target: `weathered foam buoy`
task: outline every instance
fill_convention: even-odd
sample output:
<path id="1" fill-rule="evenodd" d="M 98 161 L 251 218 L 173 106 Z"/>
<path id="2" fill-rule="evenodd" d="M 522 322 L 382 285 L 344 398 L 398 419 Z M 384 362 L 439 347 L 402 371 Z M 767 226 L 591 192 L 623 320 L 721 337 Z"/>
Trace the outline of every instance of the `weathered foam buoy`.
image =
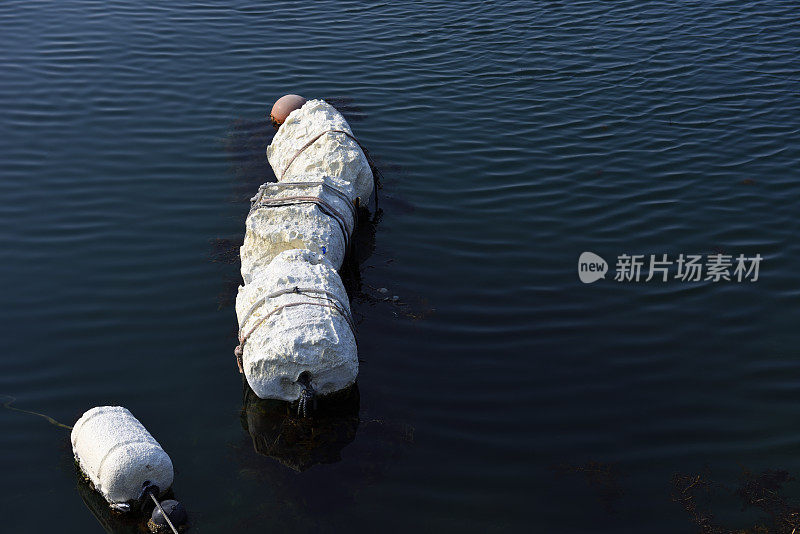
<path id="1" fill-rule="evenodd" d="M 159 444 L 138 420 L 125 408 L 117 406 L 102 406 L 93 408 L 84 413 L 72 428 L 71 439 L 73 452 L 80 469 L 113 509 L 120 511 L 128 511 L 148 497 L 146 489 L 162 496 L 173 484 L 173 465 L 171 459 Z"/>
<path id="2" fill-rule="evenodd" d="M 322 100 L 309 100 L 291 114 L 280 127 L 267 149 L 267 157 L 279 182 L 293 182 L 326 181 L 331 186 L 343 192 L 354 202 L 358 199 L 360 206 L 368 207 L 374 185 L 374 177 L 367 158 L 344 117 L 332 106 Z"/>
<path id="3" fill-rule="evenodd" d="M 238 362 L 251 388 L 260 398 L 290 401 L 300 400 L 302 411 L 306 411 L 302 401 L 341 390 L 355 383 L 358 371 L 357 347 L 348 296 L 336 270 L 322 255 L 302 248 L 281 252 L 267 265 L 253 274 L 249 282 L 239 288 L 236 304 L 236 310 L 239 322 L 239 345 L 236 350 Z"/>
<path id="4" fill-rule="evenodd" d="M 337 272 L 343 263 L 361 206 L 368 208 L 374 185 L 374 177 L 368 159 L 343 116 L 326 102 L 287 95 L 273 107 L 273 120 L 280 121 L 279 107 L 285 117 L 267 150 L 267 157 L 278 179 L 278 184 L 263 184 L 252 201 L 244 243 L 240 250 L 244 286 L 239 288 L 236 307 L 239 324 L 239 345 L 234 350 L 239 368 L 258 398 L 298 402 L 298 413 L 306 414 L 318 395 L 329 395 L 353 385 L 359 371 L 354 327 L 347 294 Z"/>
<path id="5" fill-rule="evenodd" d="M 284 182 L 263 184 L 255 197 L 251 199 L 251 209 L 246 221 L 246 233 L 240 252 L 242 277 L 247 284 L 259 270 L 263 269 L 282 251 L 293 249 L 309 249 L 323 256 L 338 270 L 342 266 L 356 222 L 357 210 L 344 194 L 323 182 L 300 183 Z"/>
<path id="6" fill-rule="evenodd" d="M 270 114 L 270 120 L 276 125 L 282 125 L 291 112 L 302 107 L 307 100 L 301 96 L 293 94 L 289 94 L 281 97 L 274 104 Z"/>

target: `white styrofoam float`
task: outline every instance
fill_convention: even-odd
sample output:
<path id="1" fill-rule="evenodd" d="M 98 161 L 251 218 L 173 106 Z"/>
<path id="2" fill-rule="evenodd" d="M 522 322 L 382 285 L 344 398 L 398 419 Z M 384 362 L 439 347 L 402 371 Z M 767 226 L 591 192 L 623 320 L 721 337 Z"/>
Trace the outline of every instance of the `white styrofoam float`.
<path id="1" fill-rule="evenodd" d="M 348 387 L 355 382 L 358 371 L 357 350 L 348 297 L 337 272 L 323 256 L 305 248 L 281 252 L 267 265 L 253 274 L 249 282 L 239 288 L 236 304 L 236 310 L 240 328 L 241 355 L 243 372 L 251 388 L 259 397 L 289 401 L 299 400 L 304 388 L 298 381 L 304 372 L 317 395 L 326 395 Z"/>
<path id="2" fill-rule="evenodd" d="M 331 179 L 331 185 L 344 192 L 354 202 L 357 198 L 361 206 L 368 207 L 374 184 L 373 174 L 367 159 L 343 116 L 333 107 L 322 100 L 309 100 L 299 109 L 292 111 L 278 130 L 272 142 L 267 149 L 267 157 L 279 182 L 318 181 L 327 176 Z"/>
<path id="3" fill-rule="evenodd" d="M 316 182 L 290 182 L 262 184 L 257 195 L 253 197 L 251 210 L 246 221 L 246 234 L 240 251 L 242 278 L 248 284 L 255 274 L 266 267 L 276 255 L 285 250 L 296 249 L 309 249 L 323 256 L 337 269 L 341 268 L 355 224 L 356 214 L 355 208 L 345 195 L 324 181 Z"/>
<path id="4" fill-rule="evenodd" d="M 139 421 L 125 408 L 117 406 L 102 406 L 93 408 L 84 413 L 72 428 L 71 439 L 74 456 L 80 468 L 96 489 L 115 510 L 127 511 L 130 501 L 137 501 L 142 497 L 143 491 L 150 484 L 157 486 L 162 494 L 170 488 L 173 482 L 173 465 L 169 456 Z"/>

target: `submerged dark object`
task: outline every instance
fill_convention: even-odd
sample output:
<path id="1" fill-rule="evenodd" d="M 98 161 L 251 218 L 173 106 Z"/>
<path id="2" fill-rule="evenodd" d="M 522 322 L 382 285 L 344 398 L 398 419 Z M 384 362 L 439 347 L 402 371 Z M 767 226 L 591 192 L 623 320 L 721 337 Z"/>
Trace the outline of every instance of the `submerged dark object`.
<path id="1" fill-rule="evenodd" d="M 244 403 L 242 411 L 242 424 L 251 436 L 254 448 L 257 453 L 274 459 L 296 471 L 304 471 L 316 464 L 335 463 L 341 459 L 341 450 L 354 441 L 359 424 L 360 396 L 356 385 L 326 396 L 317 398 L 317 408 L 306 417 L 297 416 L 297 407 L 284 401 L 260 399 L 245 382 Z"/>
<path id="2" fill-rule="evenodd" d="M 304 97 L 294 94 L 289 94 L 283 96 L 276 101 L 272 108 L 270 115 L 270 119 L 274 125 L 279 126 L 284 122 L 291 112 L 302 107 L 306 100 Z"/>
<path id="3" fill-rule="evenodd" d="M 187 524 L 188 520 L 188 515 L 184 506 L 178 501 L 171 499 L 160 502 L 161 508 L 166 514 L 173 526 L 179 529 Z M 150 520 L 148 522 L 148 528 L 153 532 L 171 532 L 170 527 L 166 519 L 158 507 L 154 507 Z"/>
<path id="4" fill-rule="evenodd" d="M 166 532 L 174 534 L 179 534 L 181 527 L 185 526 L 188 520 L 188 516 L 184 507 L 177 501 L 173 499 L 169 499 L 162 502 L 157 497 L 160 493 L 158 486 L 149 483 L 143 490 L 143 499 L 141 510 L 146 511 L 151 503 L 154 507 L 147 525 L 150 531 L 155 533 L 162 532 Z"/>

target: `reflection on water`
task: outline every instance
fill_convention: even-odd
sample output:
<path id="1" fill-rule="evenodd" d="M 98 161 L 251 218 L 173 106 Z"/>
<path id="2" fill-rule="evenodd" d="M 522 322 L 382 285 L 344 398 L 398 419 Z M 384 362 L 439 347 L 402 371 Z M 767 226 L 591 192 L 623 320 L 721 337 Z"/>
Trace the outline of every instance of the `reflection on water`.
<path id="1" fill-rule="evenodd" d="M 316 464 L 334 463 L 341 460 L 341 450 L 354 440 L 359 424 L 359 413 L 360 399 L 357 385 L 327 397 L 318 400 L 317 405 L 309 417 L 298 417 L 292 405 L 282 401 L 260 399 L 243 380 L 244 400 L 241 417 L 243 427 L 250 434 L 255 452 L 271 458 L 296 471 L 304 471 Z"/>
<path id="2" fill-rule="evenodd" d="M 82 500 L 106 532 L 112 534 L 140 534 L 144 532 L 149 532 L 145 525 L 147 517 L 144 513 L 121 513 L 112 511 L 107 502 L 93 487 L 76 466 L 75 471 L 77 482 L 77 490 Z"/>
<path id="3" fill-rule="evenodd" d="M 352 509 L 362 492 L 383 480 L 387 471 L 404 457 L 413 443 L 413 429 L 407 425 L 385 420 L 365 417 L 365 409 L 357 386 L 319 400 L 317 408 L 309 418 L 297 417 L 295 406 L 285 402 L 259 399 L 243 380 L 243 404 L 240 416 L 241 424 L 247 436 L 236 449 L 241 484 L 249 487 L 252 495 L 263 495 L 267 502 L 278 504 L 279 514 L 275 519 L 279 525 L 289 521 L 302 526 L 300 530 L 317 532 L 329 528 L 325 518 Z M 259 525 L 256 511 L 240 510 L 235 527 L 247 530 Z"/>

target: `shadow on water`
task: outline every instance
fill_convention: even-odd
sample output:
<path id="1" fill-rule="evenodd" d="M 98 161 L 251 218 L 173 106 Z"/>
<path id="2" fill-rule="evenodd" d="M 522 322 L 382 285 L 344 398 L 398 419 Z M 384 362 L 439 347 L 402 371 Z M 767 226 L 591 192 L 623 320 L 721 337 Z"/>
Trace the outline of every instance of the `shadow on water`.
<path id="1" fill-rule="evenodd" d="M 361 107 L 357 105 L 352 97 L 344 96 L 334 96 L 322 98 L 322 99 L 335 108 L 344 116 L 348 123 L 359 122 L 364 120 L 368 117 Z"/>
<path id="2" fill-rule="evenodd" d="M 242 283 L 240 268 L 240 259 L 239 252 L 243 242 L 243 236 L 234 236 L 236 237 L 225 238 L 217 237 L 209 240 L 209 258 L 212 263 L 220 264 L 224 269 L 223 279 L 220 290 L 217 295 L 217 307 L 218 311 L 234 306 L 239 287 Z"/>
<path id="3" fill-rule="evenodd" d="M 245 202 L 255 194 L 261 184 L 267 182 L 277 182 L 276 177 L 266 157 L 266 148 L 272 141 L 275 134 L 275 130 L 267 119 L 255 120 L 249 119 L 238 119 L 232 123 L 228 130 L 223 142 L 233 176 L 233 202 Z"/>

